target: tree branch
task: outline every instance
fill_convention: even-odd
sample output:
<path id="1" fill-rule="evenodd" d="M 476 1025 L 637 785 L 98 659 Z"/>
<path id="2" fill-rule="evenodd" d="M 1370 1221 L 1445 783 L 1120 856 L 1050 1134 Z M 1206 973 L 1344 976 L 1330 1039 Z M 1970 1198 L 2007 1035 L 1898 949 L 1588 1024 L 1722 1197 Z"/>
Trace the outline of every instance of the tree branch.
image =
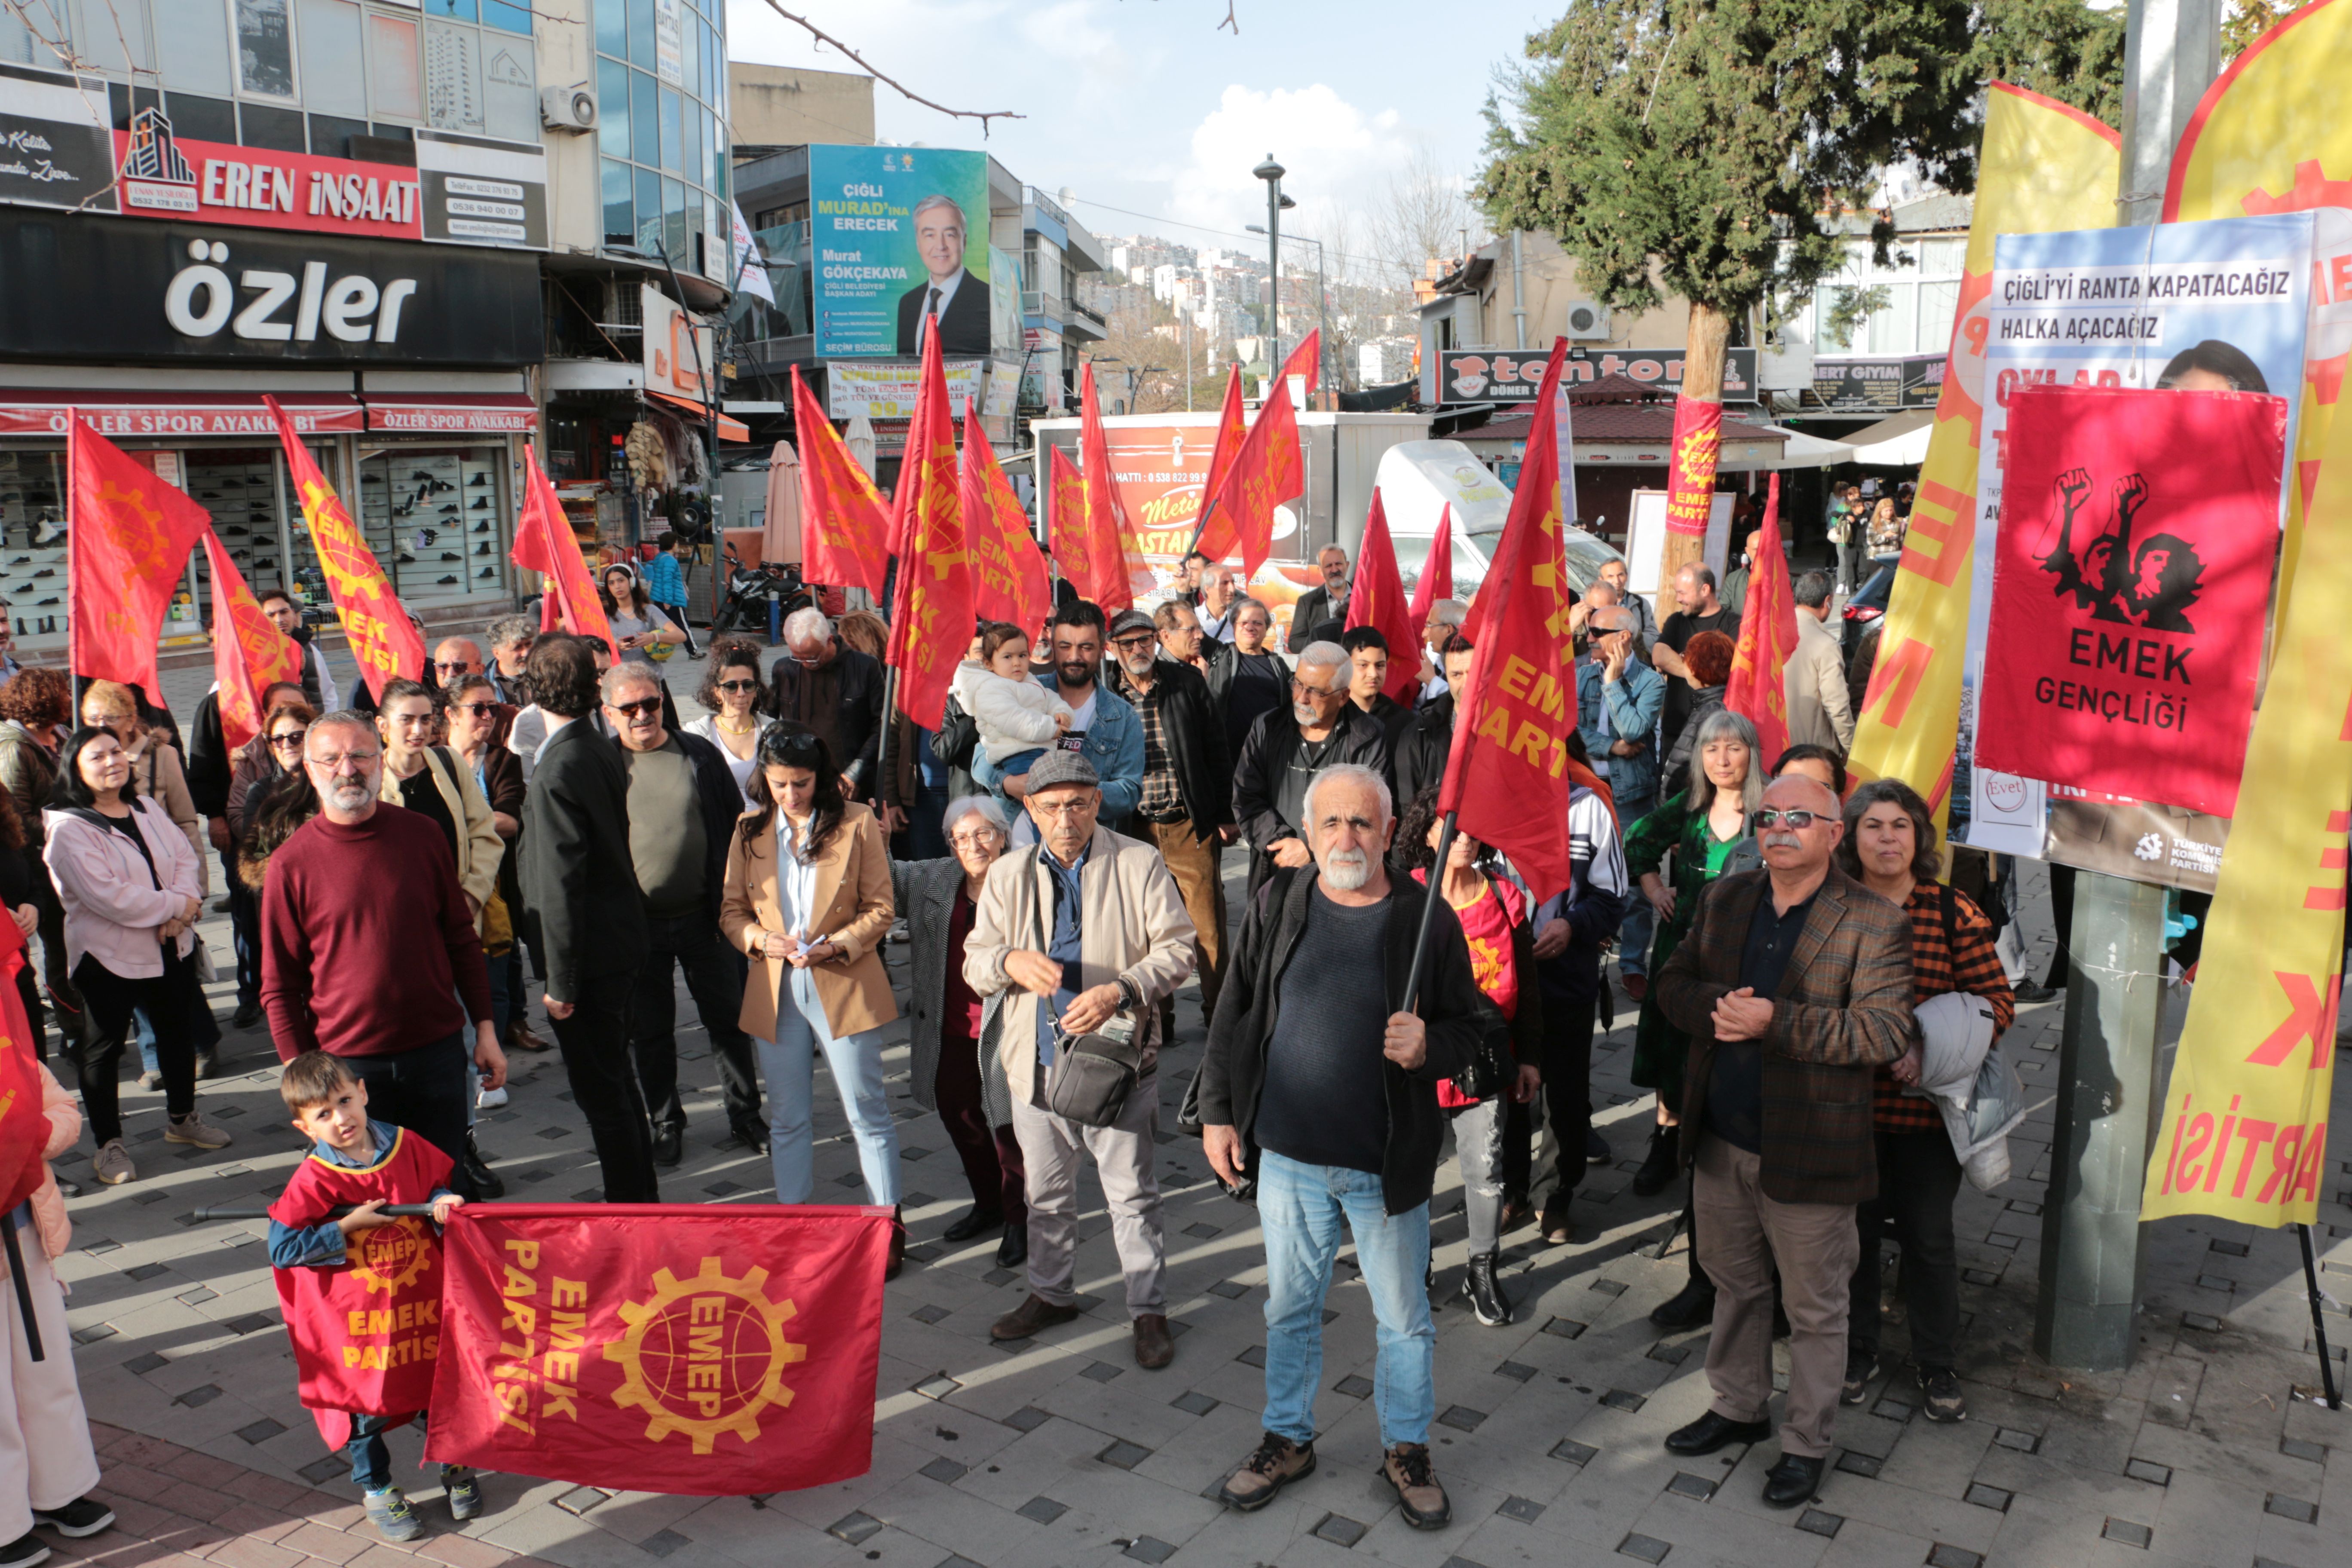
<path id="1" fill-rule="evenodd" d="M 1227 16 L 1220 23 L 1215 30 L 1223 30 L 1229 26 L 1238 37 L 1239 29 L 1235 11 L 1236 0 L 1229 0 Z"/>
<path id="2" fill-rule="evenodd" d="M 975 119 L 982 124 L 984 140 L 989 133 L 990 121 L 998 118 L 1027 118 L 1024 114 L 1008 110 L 978 111 L 951 109 L 914 92 L 874 67 L 845 44 L 827 34 L 805 17 L 785 10 L 778 0 L 767 0 L 770 8 L 782 17 L 803 28 L 822 45 L 829 45 L 866 70 L 868 74 L 911 101 L 951 117 Z"/>

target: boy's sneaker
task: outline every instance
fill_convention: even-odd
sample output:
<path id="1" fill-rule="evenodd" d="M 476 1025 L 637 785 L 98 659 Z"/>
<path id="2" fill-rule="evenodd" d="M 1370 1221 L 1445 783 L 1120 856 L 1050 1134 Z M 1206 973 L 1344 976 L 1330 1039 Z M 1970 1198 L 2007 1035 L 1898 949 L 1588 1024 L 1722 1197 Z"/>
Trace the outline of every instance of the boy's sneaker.
<path id="1" fill-rule="evenodd" d="M 508 1089 L 504 1087 L 482 1089 L 478 1096 L 477 1109 L 485 1110 L 499 1109 L 508 1105 L 509 1098 Z"/>
<path id="2" fill-rule="evenodd" d="M 137 1174 L 136 1167 L 121 1138 L 107 1141 L 97 1152 L 93 1158 L 93 1174 L 99 1182 L 110 1185 L 124 1184 L 135 1179 Z"/>
<path id="3" fill-rule="evenodd" d="M 1924 1412 L 1930 1421 L 1946 1424 L 1960 1422 L 1967 1416 L 1966 1402 L 1954 1372 L 1948 1366 L 1921 1369 L 1920 1379 L 1924 1400 Z"/>
<path id="4" fill-rule="evenodd" d="M 383 1491 L 364 1493 L 365 1516 L 389 1542 L 403 1542 L 416 1539 L 425 1533 L 425 1526 L 398 1488 L 388 1488 Z"/>
<path id="5" fill-rule="evenodd" d="M 55 1510 L 33 1510 L 33 1517 L 37 1526 L 47 1526 L 69 1538 L 86 1537 L 106 1530 L 115 1522 L 115 1514 L 103 1504 L 86 1495 Z"/>
<path id="6" fill-rule="evenodd" d="M 167 1118 L 166 1142 L 192 1145 L 204 1150 L 216 1150 L 228 1146 L 233 1141 L 229 1133 L 204 1121 L 200 1111 L 193 1110 L 185 1116 Z"/>
<path id="7" fill-rule="evenodd" d="M 48 1560 L 52 1553 L 50 1548 L 33 1532 L 29 1531 L 0 1551 L 0 1568 L 31 1568 Z"/>
<path id="8" fill-rule="evenodd" d="M 445 1466 L 442 1470 L 442 1479 L 451 1513 L 455 1521 L 463 1521 L 475 1518 L 482 1511 L 483 1502 L 477 1472 L 468 1467 Z"/>

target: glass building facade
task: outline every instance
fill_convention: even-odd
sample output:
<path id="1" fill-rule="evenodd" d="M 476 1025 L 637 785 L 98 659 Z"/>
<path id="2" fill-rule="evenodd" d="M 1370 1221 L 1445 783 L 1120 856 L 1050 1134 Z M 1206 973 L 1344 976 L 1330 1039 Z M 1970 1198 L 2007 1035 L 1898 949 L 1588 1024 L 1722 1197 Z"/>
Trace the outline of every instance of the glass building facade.
<path id="1" fill-rule="evenodd" d="M 632 246 L 648 256 L 665 256 L 677 269 L 724 279 L 730 231 L 725 21 L 723 0 L 593 0 L 604 245 Z"/>

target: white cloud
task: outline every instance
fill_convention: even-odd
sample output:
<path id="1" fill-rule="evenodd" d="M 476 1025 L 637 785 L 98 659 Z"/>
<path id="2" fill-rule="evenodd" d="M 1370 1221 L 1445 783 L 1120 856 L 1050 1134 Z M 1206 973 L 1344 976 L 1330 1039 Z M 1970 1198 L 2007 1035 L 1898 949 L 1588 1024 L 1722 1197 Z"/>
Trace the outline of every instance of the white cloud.
<path id="1" fill-rule="evenodd" d="M 1318 202 L 1326 214 L 1362 203 L 1387 175 L 1411 157 L 1411 142 L 1395 110 L 1362 112 L 1325 84 L 1318 83 L 1302 89 L 1265 90 L 1228 85 L 1217 104 L 1191 133 L 1189 159 L 1171 177 L 1171 216 L 1227 230 L 1265 221 L 1265 186 L 1250 173 L 1270 153 L 1286 168 L 1285 190 L 1300 206 L 1294 219 L 1304 232 L 1313 232 Z"/>

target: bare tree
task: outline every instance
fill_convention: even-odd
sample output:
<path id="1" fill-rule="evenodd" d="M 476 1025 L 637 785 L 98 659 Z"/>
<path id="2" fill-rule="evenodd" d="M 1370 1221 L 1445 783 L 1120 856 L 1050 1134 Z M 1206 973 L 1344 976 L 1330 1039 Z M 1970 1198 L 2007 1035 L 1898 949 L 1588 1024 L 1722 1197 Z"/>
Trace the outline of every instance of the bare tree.
<path id="1" fill-rule="evenodd" d="M 1387 179 L 1368 216 L 1367 237 L 1371 252 L 1392 280 L 1407 284 L 1422 275 L 1429 258 L 1463 255 L 1465 238 L 1474 245 L 1486 237 L 1486 220 L 1468 197 L 1463 174 L 1444 163 L 1433 142 L 1417 141 L 1404 163 Z"/>

